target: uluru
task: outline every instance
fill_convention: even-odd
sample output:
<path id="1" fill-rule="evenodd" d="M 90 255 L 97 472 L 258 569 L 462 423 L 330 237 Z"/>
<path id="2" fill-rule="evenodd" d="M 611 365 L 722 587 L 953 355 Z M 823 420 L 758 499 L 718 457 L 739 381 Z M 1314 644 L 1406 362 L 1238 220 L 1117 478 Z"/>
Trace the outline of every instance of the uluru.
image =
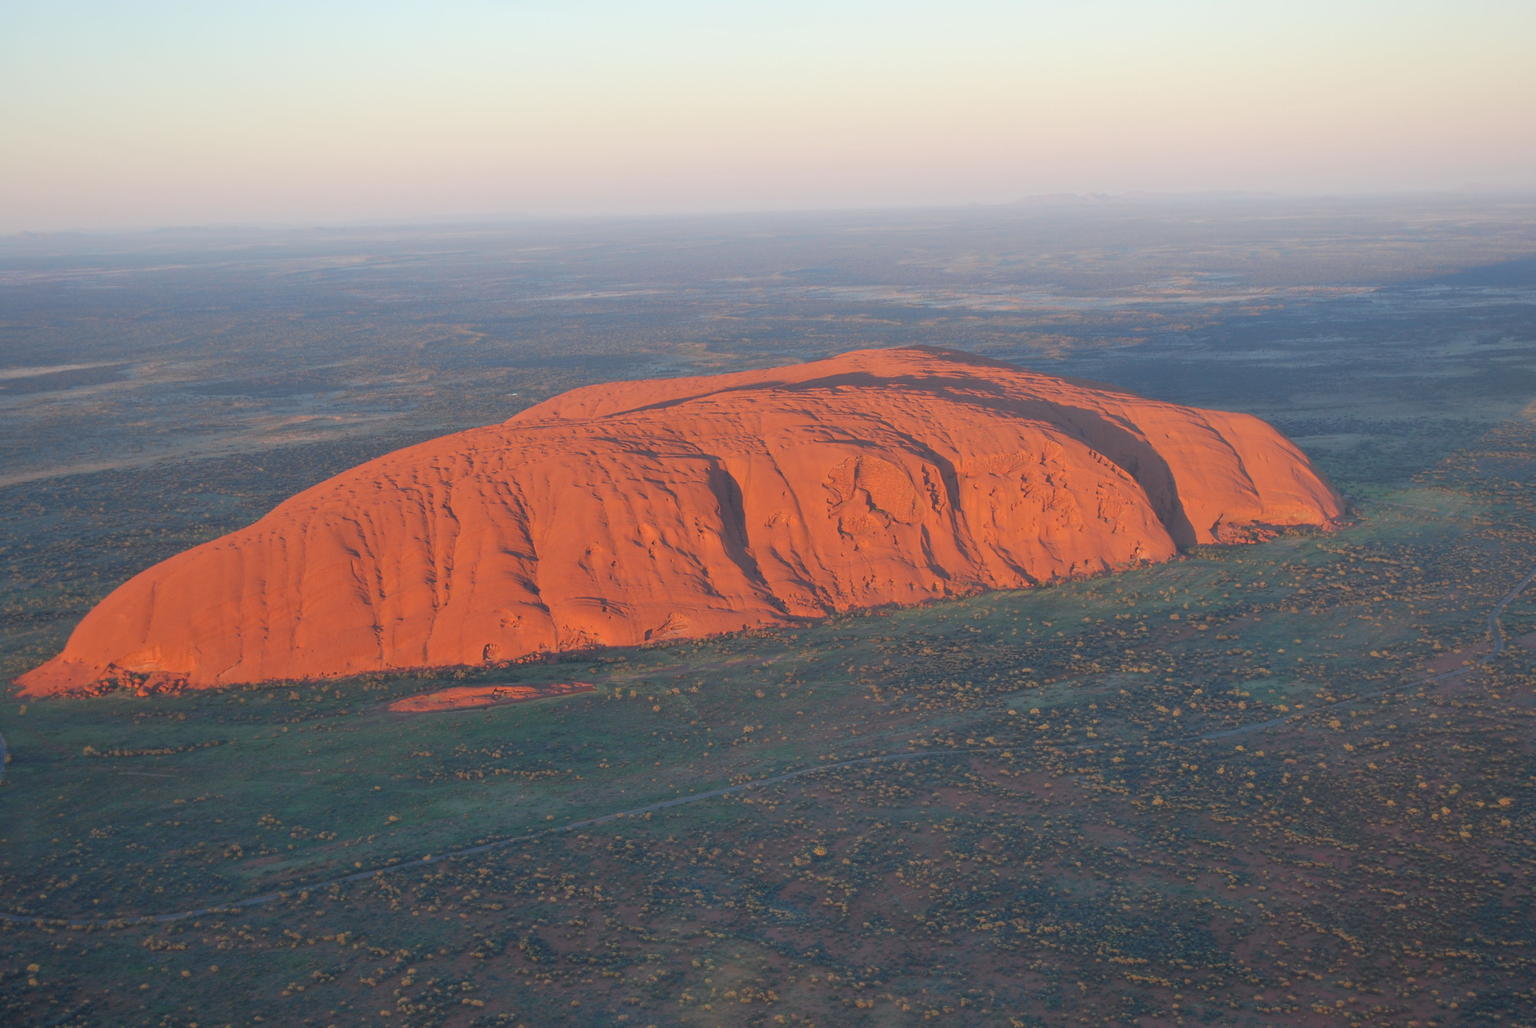
<path id="1" fill-rule="evenodd" d="M 1015 588 L 1169 559 L 1193 544 L 1249 541 L 1289 527 L 1330 525 L 1341 513 L 1340 500 L 1295 446 L 1255 416 L 1174 405 L 943 349 L 861 350 L 806 364 L 714 376 L 623 382 L 575 389 L 496 424 L 445 436 L 379 457 L 299 493 L 250 526 L 185 551 L 129 579 L 86 614 L 59 655 L 17 680 L 26 695 L 122 686 L 196 688 L 412 668 L 495 663 L 598 646 L 623 646 L 807 621 L 847 610 Z"/>

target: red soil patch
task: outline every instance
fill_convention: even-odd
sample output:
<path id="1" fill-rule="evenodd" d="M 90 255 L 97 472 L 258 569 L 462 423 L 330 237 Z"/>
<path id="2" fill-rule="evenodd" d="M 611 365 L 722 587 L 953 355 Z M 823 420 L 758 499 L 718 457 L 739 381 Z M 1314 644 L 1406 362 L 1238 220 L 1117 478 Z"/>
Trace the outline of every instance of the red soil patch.
<path id="1" fill-rule="evenodd" d="M 1426 665 L 1427 671 L 1432 674 L 1439 674 L 1455 670 L 1464 666 L 1473 668 L 1485 659 L 1491 648 L 1486 642 L 1471 643 L 1466 647 L 1445 652 L 1430 660 Z"/>
<path id="2" fill-rule="evenodd" d="M 582 681 L 535 686 L 519 685 L 467 686 L 453 687 L 403 698 L 390 703 L 387 708 L 391 712 L 410 713 L 429 713 L 523 702 L 551 696 L 593 691 L 596 686 Z"/>

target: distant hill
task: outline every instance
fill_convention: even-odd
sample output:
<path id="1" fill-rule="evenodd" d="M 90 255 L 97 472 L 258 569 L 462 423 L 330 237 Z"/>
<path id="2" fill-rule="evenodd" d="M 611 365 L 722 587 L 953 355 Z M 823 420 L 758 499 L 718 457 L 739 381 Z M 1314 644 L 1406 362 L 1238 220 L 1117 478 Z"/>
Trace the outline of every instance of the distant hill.
<path id="1" fill-rule="evenodd" d="M 1285 527 L 1327 525 L 1340 514 L 1340 501 L 1293 445 L 1256 417 L 1169 405 L 948 350 L 863 350 L 808 364 L 718 376 L 613 383 L 573 390 L 498 424 L 449 435 L 380 457 L 298 494 L 254 524 L 153 566 L 112 593 L 86 616 L 59 656 L 18 680 L 27 694 L 128 687 L 142 691 L 343 675 L 377 670 L 505 662 L 543 653 L 698 636 L 823 617 L 834 612 L 1041 583 L 1167 559 L 1189 544 L 1253 540 Z"/>

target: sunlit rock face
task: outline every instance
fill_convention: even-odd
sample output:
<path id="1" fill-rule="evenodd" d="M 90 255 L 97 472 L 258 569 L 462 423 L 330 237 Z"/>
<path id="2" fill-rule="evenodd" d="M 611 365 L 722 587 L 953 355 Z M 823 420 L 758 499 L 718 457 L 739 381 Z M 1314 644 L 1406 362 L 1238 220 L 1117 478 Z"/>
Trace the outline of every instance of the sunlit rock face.
<path id="1" fill-rule="evenodd" d="M 1255 539 L 1287 526 L 1326 526 L 1341 513 L 1339 499 L 1293 445 L 1256 417 L 1175 406 L 946 350 L 862 350 L 819 362 L 720 376 L 616 383 L 572 390 L 499 424 L 453 434 L 380 457 L 298 494 L 252 525 L 173 557 L 128 581 L 87 614 L 59 656 L 18 680 L 31 695 L 125 684 L 148 689 L 336 676 L 387 669 L 502 662 L 541 653 L 698 636 L 818 618 L 837 611 L 1026 586 L 1171 558 L 1185 545 Z"/>

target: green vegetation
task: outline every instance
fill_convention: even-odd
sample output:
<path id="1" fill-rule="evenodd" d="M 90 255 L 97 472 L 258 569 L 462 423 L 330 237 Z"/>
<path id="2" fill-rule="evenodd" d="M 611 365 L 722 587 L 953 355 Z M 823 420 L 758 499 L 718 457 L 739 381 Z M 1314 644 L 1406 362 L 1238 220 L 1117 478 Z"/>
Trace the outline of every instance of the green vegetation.
<path id="1" fill-rule="evenodd" d="M 85 1001 L 96 1020 L 119 1008 L 93 984 L 90 967 L 141 991 L 127 1008 L 237 1021 L 222 976 L 263 984 L 276 1022 L 324 1007 L 346 1021 L 386 1008 L 404 1025 L 503 1015 L 540 1022 L 611 1020 L 918 1020 L 926 1011 L 1007 1021 L 1095 1008 L 1124 1018 L 1177 1007 L 1193 1020 L 1297 1016 L 1323 1007 L 1346 1023 L 1467 1009 L 1512 1015 L 1528 920 L 1506 904 L 1531 829 L 1529 651 L 1513 647 L 1489 668 L 1426 683 L 1423 676 L 1478 654 L 1487 610 L 1536 561 L 1532 477 L 1487 479 L 1489 466 L 1536 468 L 1536 432 L 1514 424 L 1413 487 L 1369 501 L 1353 527 L 1250 547 L 1206 549 L 1172 564 L 1045 589 L 866 614 L 803 630 L 612 653 L 514 669 L 517 681 L 595 680 L 599 692 L 434 716 L 386 713 L 388 699 L 489 673 L 450 672 L 173 696 L 10 704 L 4 718 L 16 757 L 0 802 L 11 909 L 34 916 L 152 914 L 226 903 L 276 887 L 298 893 L 249 910 L 105 931 L 5 927 L 39 964 L 27 1009 L 61 1014 Z M 379 877 L 305 890 L 323 879 L 849 757 L 914 750 L 982 751 L 840 769 Z M 1446 976 L 1503 983 L 1466 997 L 1434 994 Z M 1468 906 L 1486 911 L 1471 943 L 1461 918 Z M 1423 968 L 1423 991 L 1396 981 L 1403 967 Z M 1250 946 L 1256 933 L 1286 945 Z"/>
<path id="2" fill-rule="evenodd" d="M 945 343 L 1186 402 L 1254 411 L 1293 435 L 1357 504 L 1341 530 L 1194 552 L 1171 564 L 1044 589 L 860 614 L 805 629 L 588 655 L 501 670 L 445 671 L 154 697 L 0 702 L 11 758 L 0 794 L 1 907 L 0 1021 L 47 1025 L 960 1024 L 1527 1024 L 1536 1005 L 1532 875 L 1536 868 L 1536 591 L 1508 596 L 1536 565 L 1536 358 L 1530 349 L 1528 292 L 1497 281 L 1382 285 L 1421 271 L 1405 238 L 1456 261 L 1526 241 L 1528 216 L 1502 210 L 1455 243 L 1456 219 L 1433 219 L 1347 247 L 1327 223 L 1264 217 L 1233 233 L 1175 211 L 1155 227 L 1098 225 L 1116 245 L 1068 253 L 1060 225 L 990 212 L 959 228 L 918 220 L 870 235 L 801 224 L 760 248 L 734 249 L 737 226 L 670 239 L 550 229 L 550 265 L 532 264 L 517 234 L 445 237 L 423 272 L 419 238 L 334 266 L 341 236 L 236 257 L 197 273 L 156 270 L 187 259 L 172 252 L 118 262 L 125 291 L 17 287 L 28 326 L 18 359 L 108 369 L 39 377 L 0 396 L 20 425 L 0 470 L 24 474 L 124 463 L 0 488 L 0 673 L 8 677 L 51 655 L 88 605 L 137 569 L 251 519 L 317 479 L 416 438 L 501 417 L 534 398 L 595 378 L 736 368 L 879 343 Z M 449 714 L 391 715 L 389 700 L 447 684 L 592 681 L 598 691 Z M 1380 288 L 1314 289 L 1369 252 Z M 594 824 L 584 821 L 735 787 L 735 791 Z M 154 307 L 164 282 L 180 290 L 174 317 Z M 285 418 L 340 417 L 288 434 Z M 1487 617 L 1497 610 L 1504 648 L 1492 652 Z M 111 920 L 208 909 L 162 922 Z"/>

